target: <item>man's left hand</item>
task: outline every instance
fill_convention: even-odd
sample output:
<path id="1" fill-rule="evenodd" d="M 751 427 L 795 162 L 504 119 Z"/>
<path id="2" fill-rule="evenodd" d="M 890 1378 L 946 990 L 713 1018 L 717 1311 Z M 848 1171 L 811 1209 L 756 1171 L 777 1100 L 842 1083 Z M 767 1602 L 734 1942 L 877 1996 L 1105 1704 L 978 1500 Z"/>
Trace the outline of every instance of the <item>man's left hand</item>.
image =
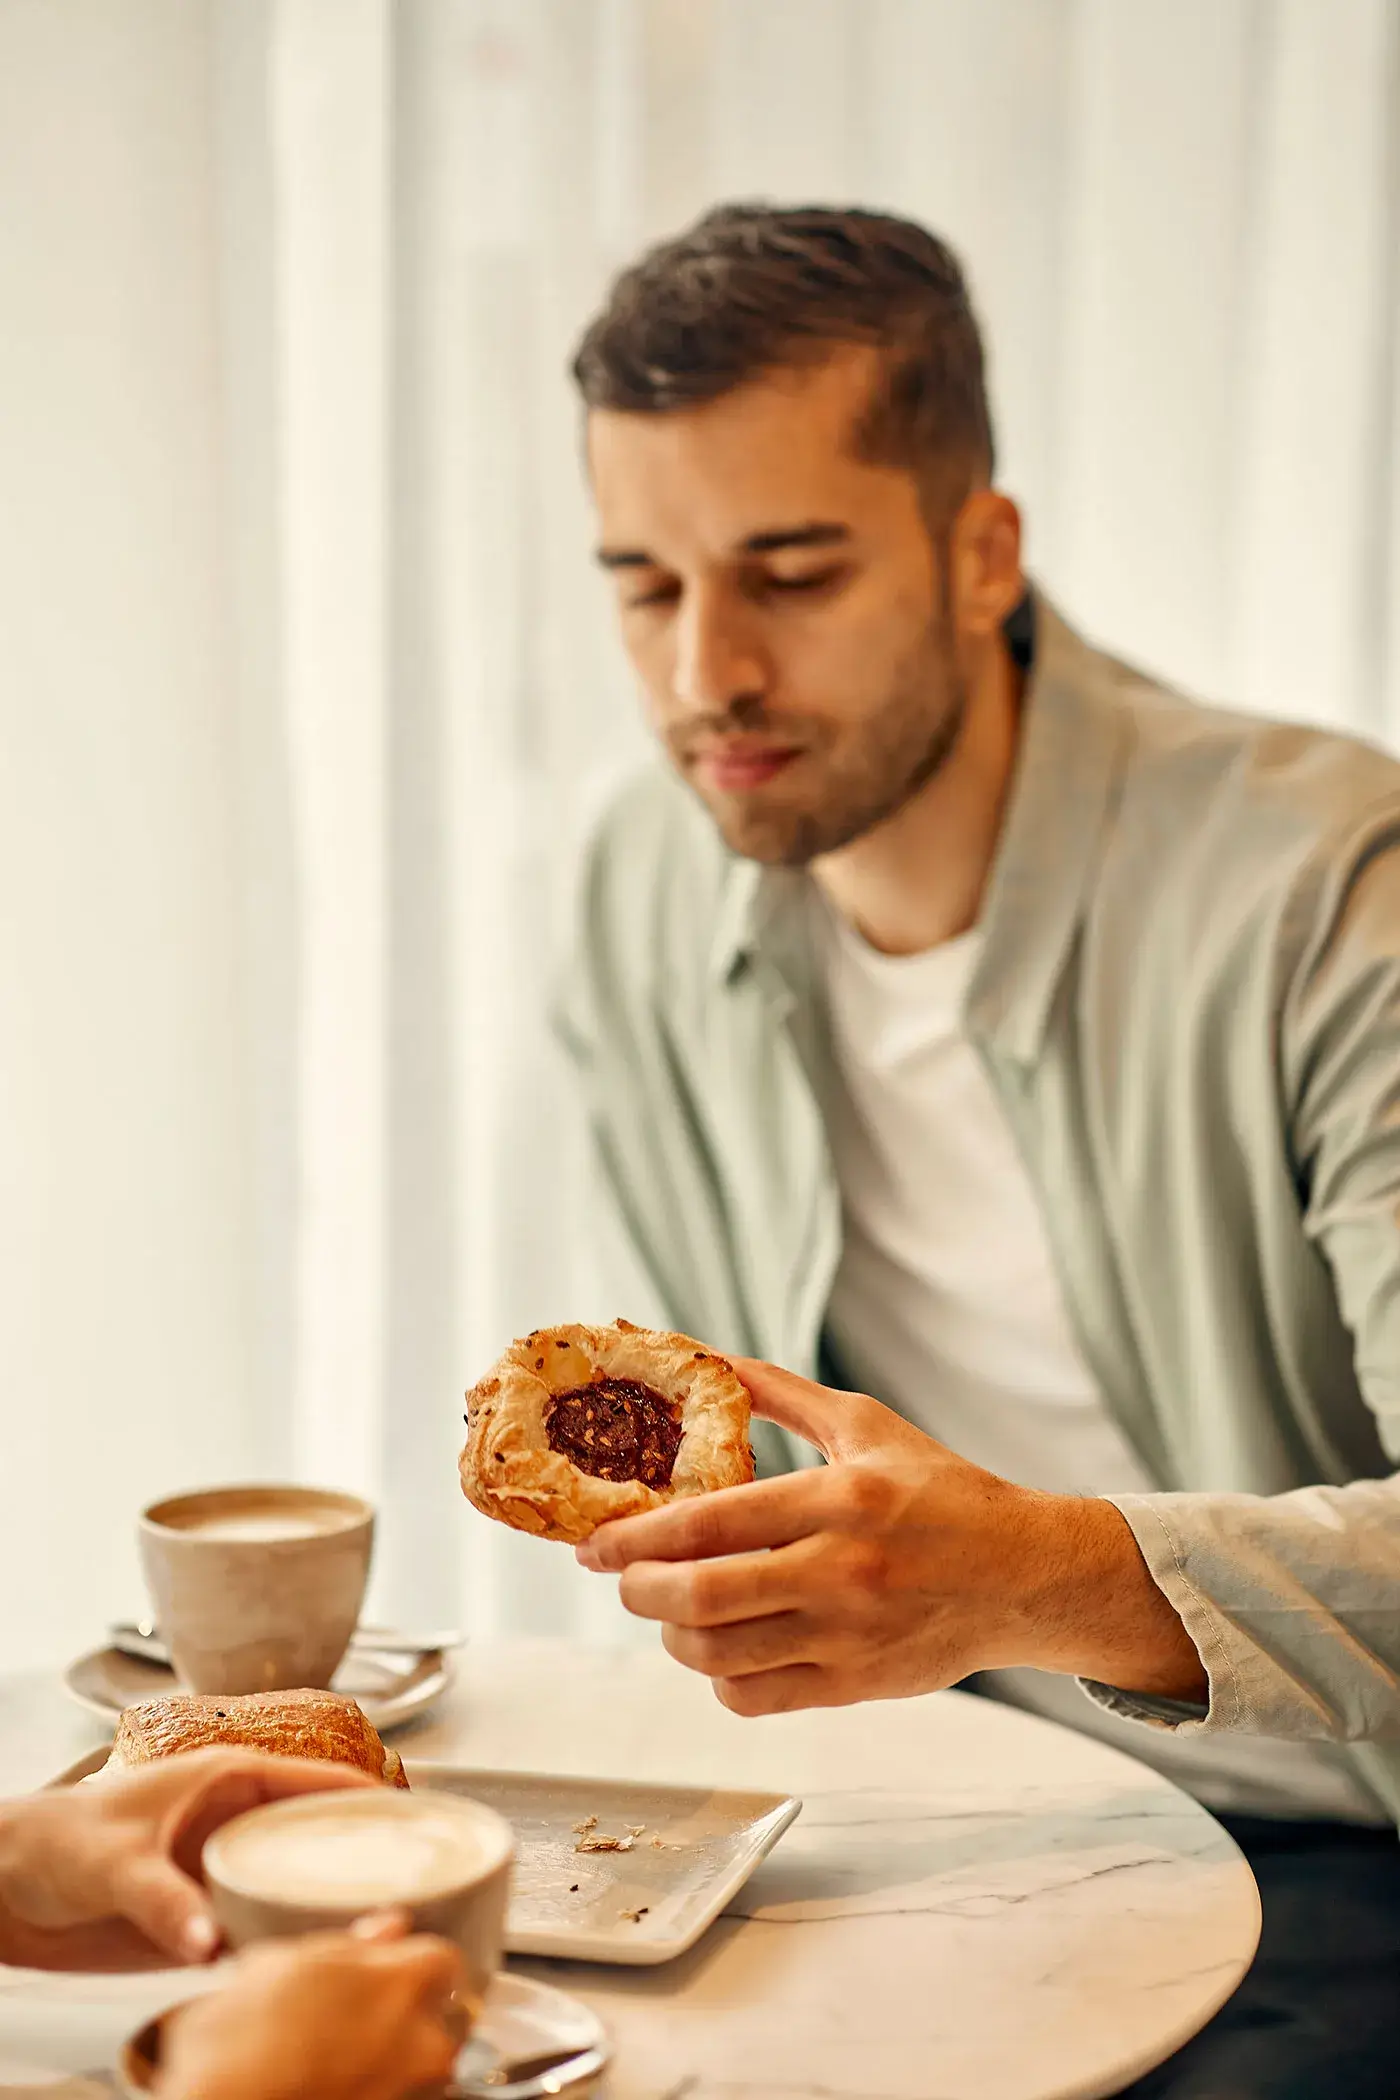
<path id="1" fill-rule="evenodd" d="M 752 1715 L 921 1693 L 950 1685 L 977 1670 L 1021 1664 L 1091 1676 L 1144 1693 L 1201 1700 L 1207 1685 L 1196 1649 L 1171 1604 L 1153 1581 L 1125 1519 L 1109 1501 L 1024 1489 L 966 1461 L 867 1396 L 828 1389 L 761 1363 L 737 1360 L 756 1411 L 821 1448 L 828 1465 L 691 1499 L 603 1527 L 576 1550 L 583 1566 L 621 1573 L 621 1600 L 636 1616 L 662 1622 L 665 1646 L 678 1661 L 712 1678 L 720 1700 L 737 1713 Z"/>

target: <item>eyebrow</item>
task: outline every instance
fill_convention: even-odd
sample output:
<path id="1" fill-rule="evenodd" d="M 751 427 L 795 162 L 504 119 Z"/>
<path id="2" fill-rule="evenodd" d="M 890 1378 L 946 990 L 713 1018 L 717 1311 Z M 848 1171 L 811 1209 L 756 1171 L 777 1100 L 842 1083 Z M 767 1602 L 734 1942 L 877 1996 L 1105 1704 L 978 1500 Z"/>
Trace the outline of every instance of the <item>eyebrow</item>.
<path id="1" fill-rule="evenodd" d="M 834 545 L 848 541 L 851 536 L 849 527 L 837 522 L 814 521 L 792 526 L 775 527 L 751 534 L 742 541 L 736 551 L 742 555 L 763 555 L 786 550 Z M 643 550 L 605 547 L 597 549 L 596 558 L 600 566 L 609 571 L 661 566 Z"/>

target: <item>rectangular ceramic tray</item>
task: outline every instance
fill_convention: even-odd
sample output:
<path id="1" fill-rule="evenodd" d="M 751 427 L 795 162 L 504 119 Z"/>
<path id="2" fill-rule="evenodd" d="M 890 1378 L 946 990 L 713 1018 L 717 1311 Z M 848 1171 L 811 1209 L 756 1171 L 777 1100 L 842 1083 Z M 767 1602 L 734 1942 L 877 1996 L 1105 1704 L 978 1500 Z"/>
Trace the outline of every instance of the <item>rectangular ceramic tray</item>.
<path id="1" fill-rule="evenodd" d="M 470 1795 L 496 1809 L 514 1828 L 518 1847 L 507 1928 L 507 1949 L 516 1953 L 635 1965 L 663 1963 L 687 1950 L 719 1915 L 800 1812 L 800 1801 L 778 1794 L 498 1771 L 408 1762 L 411 1783 Z M 630 1842 L 625 1850 L 591 1849 L 608 1838 Z"/>
<path id="2" fill-rule="evenodd" d="M 514 1828 L 518 1846 L 507 1929 L 508 1952 L 614 1964 L 649 1965 L 666 1962 L 690 1948 L 727 1905 L 800 1812 L 801 1801 L 781 1794 L 475 1769 L 454 1764 L 407 1760 L 410 1783 L 468 1795 L 495 1808 Z M 74 1783 L 105 1761 L 105 1748 L 71 1766 L 53 1784 Z M 600 1849 L 604 1839 L 618 1840 L 626 1849 Z"/>

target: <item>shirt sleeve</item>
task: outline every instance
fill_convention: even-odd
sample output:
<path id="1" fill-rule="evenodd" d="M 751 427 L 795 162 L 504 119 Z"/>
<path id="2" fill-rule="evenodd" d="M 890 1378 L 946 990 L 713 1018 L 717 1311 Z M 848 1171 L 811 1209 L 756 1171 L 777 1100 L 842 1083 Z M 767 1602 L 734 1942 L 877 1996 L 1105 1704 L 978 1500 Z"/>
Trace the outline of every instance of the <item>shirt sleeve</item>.
<path id="1" fill-rule="evenodd" d="M 1086 1682 L 1089 1697 L 1123 1716 L 1188 1734 L 1226 1730 L 1293 1738 L 1400 1742 L 1400 1474 L 1337 1486 L 1313 1486 L 1270 1497 L 1223 1493 L 1110 1496 L 1131 1527 L 1145 1561 L 1196 1645 L 1209 1685 L 1209 1705 L 1196 1709 Z M 1342 1319 L 1352 1338 L 1356 1376 L 1388 1456 L 1400 1459 L 1400 828 L 1392 815 L 1373 824 L 1363 845 L 1330 858 L 1302 916 L 1306 927 L 1280 1001 L 1279 1066 L 1287 1133 L 1306 1232 L 1329 1269 Z"/>
<path id="2" fill-rule="evenodd" d="M 1400 1483 L 1389 1479 L 1298 1490 L 1277 1497 L 1192 1493 L 1108 1497 L 1125 1515 L 1153 1578 L 1176 1610 L 1198 1651 L 1209 1685 L 1208 1706 L 1153 1698 L 1086 1681 L 1088 1696 L 1123 1717 L 1189 1734 L 1226 1731 L 1299 1739 L 1400 1739 Z"/>

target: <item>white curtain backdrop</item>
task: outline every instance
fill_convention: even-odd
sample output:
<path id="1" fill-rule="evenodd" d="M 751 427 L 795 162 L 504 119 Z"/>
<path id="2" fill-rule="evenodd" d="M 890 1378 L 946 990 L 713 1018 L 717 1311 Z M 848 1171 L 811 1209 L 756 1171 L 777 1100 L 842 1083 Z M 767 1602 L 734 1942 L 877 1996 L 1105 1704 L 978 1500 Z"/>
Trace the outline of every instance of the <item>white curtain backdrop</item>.
<path id="1" fill-rule="evenodd" d="M 581 1578 L 568 1553 L 510 1537 L 467 1512 L 454 1484 L 462 1387 L 521 1326 L 624 1309 L 597 1302 L 581 1147 L 541 1020 L 575 839 L 604 784 L 643 750 L 589 551 L 567 352 L 612 272 L 641 245 L 723 196 L 878 203 L 923 218 L 963 252 L 989 335 L 1005 484 L 1025 505 L 1034 572 L 1091 633 L 1202 693 L 1391 739 L 1400 733 L 1400 0 L 290 0 L 0 0 L 0 54 L 30 67 L 24 101 L 65 74 L 63 45 L 101 34 L 185 53 L 169 101 L 202 83 L 185 177 L 204 186 L 197 270 L 170 299 L 197 297 L 217 350 L 198 366 L 210 436 L 200 585 L 217 603 L 222 895 L 235 1080 L 221 1127 L 235 1166 L 213 1196 L 240 1274 L 237 1297 L 189 1337 L 183 1363 L 217 1352 L 202 1386 L 228 1435 L 181 1407 L 157 1349 L 105 1360 L 102 1393 L 20 1298 L 7 1435 L 5 1575 L 62 1554 L 65 1572 L 11 1647 L 51 1656 L 136 1597 L 126 1531 L 139 1496 L 223 1466 L 357 1485 L 384 1507 L 375 1604 L 395 1617 L 612 1636 L 623 1622 L 607 1586 Z M 58 1223 L 29 1244 L 25 1203 L 91 1174 L 72 1149 L 20 1180 L 2 1231 L 81 1306 L 105 1253 L 74 1254 Z M 33 1069 L 26 1129 L 66 1115 L 41 1069 L 61 1008 L 25 993 L 19 1036 Z M 83 1448 L 89 1422 L 114 1407 L 147 1451 L 100 1476 Z M 15 941 L 36 980 L 53 939 L 96 935 L 52 920 L 30 886 Z M 136 1190 L 134 1291 L 160 1294 L 161 1242 Z M 203 896 L 202 838 L 180 836 L 165 878 Z M 36 149 L 19 168 L 30 222 L 58 178 Z M 132 1020 L 132 1088 L 161 1012 L 153 991 Z M 31 721 L 15 800 L 56 761 Z M 150 128 L 150 64 L 111 120 Z M 42 1390 L 44 1428 L 9 1433 L 22 1390 Z M 0 380 L 45 386 L 0 347 Z M 22 254 L 13 296 L 40 286 L 39 264 Z M 41 1516 L 26 1485 L 38 1465 L 53 1493 Z M 172 1144 L 208 1110 L 187 1100 Z M 17 850 L 12 899 L 34 872 Z"/>

